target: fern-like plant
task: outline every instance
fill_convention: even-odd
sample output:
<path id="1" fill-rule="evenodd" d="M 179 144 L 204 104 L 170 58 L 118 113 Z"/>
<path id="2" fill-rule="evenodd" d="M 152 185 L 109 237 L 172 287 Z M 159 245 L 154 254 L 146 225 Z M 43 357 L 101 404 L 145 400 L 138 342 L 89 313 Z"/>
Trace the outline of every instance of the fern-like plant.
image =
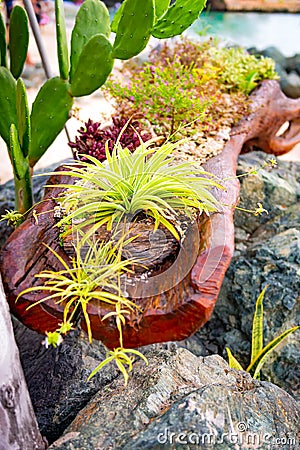
<path id="1" fill-rule="evenodd" d="M 106 147 L 106 156 L 107 160 L 103 163 L 92 157 L 87 157 L 88 161 L 71 167 L 62 173 L 76 179 L 74 184 L 60 185 L 66 189 L 59 200 L 67 211 L 67 215 L 56 225 L 63 226 L 73 220 L 81 219 L 80 223 L 74 227 L 81 230 L 87 226 L 91 226 L 83 240 L 88 239 L 101 226 L 105 224 L 111 231 L 115 225 L 141 212 L 153 218 L 155 224 L 154 231 L 161 223 L 180 241 L 180 236 L 176 228 L 175 222 L 179 212 L 190 216 L 193 211 L 209 213 L 218 209 L 218 203 L 211 191 L 214 187 L 221 189 L 222 187 L 217 181 L 214 176 L 194 166 L 190 163 L 174 164 L 172 153 L 177 146 L 181 145 L 182 141 L 175 144 L 167 142 L 159 147 L 154 147 L 155 139 L 140 144 L 133 154 L 126 148 L 122 148 L 117 141 L 111 155 Z"/>
<path id="2" fill-rule="evenodd" d="M 268 286 L 266 286 L 260 294 L 256 302 L 256 306 L 253 319 L 252 332 L 251 360 L 249 365 L 246 370 L 255 379 L 260 379 L 260 371 L 268 355 L 288 336 L 300 327 L 296 326 L 287 330 L 263 347 L 263 301 L 266 290 Z M 232 354 L 229 348 L 226 348 L 230 367 L 237 370 L 244 370 L 242 366 Z"/>

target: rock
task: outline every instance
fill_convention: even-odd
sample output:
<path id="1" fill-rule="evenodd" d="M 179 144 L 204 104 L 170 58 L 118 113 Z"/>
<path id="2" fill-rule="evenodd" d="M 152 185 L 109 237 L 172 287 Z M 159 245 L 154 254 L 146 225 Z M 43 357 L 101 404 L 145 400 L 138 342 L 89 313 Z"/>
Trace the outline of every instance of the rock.
<path id="1" fill-rule="evenodd" d="M 147 368 L 142 361 L 135 364 L 133 374 L 126 390 L 120 377 L 104 389 L 98 392 L 85 408 L 81 411 L 59 440 L 49 447 L 49 450 L 87 450 L 120 448 L 129 450 L 152 449 L 216 448 L 226 450 L 240 448 L 250 448 L 248 444 L 256 444 L 256 448 L 276 448 L 276 442 L 282 444 L 280 448 L 296 448 L 300 409 L 291 396 L 270 383 L 255 381 L 245 372 L 230 370 L 226 362 L 220 356 L 196 357 L 185 349 L 176 349 L 172 352 L 163 350 L 149 352 L 148 356 L 149 364 Z"/>
<path id="2" fill-rule="evenodd" d="M 259 52 L 262 56 L 271 58 L 272 59 L 283 68 L 285 69 L 286 63 L 286 59 L 282 52 L 276 47 L 274 46 L 270 46 Z"/>
<path id="3" fill-rule="evenodd" d="M 14 318 L 14 331 L 27 384 L 41 433 L 51 443 L 60 436 L 66 427 L 70 424 L 77 414 L 99 390 L 101 390 L 118 375 L 115 369 L 107 366 L 88 382 L 87 378 L 92 371 L 105 357 L 106 349 L 99 341 L 94 340 L 92 345 L 89 344 L 85 333 L 71 332 L 60 346 L 56 348 L 46 348 L 41 344 L 45 337 L 27 328 Z"/>
<path id="4" fill-rule="evenodd" d="M 269 283 L 264 302 L 264 340 L 265 344 L 288 328 L 299 324 L 300 260 L 300 213 L 299 206 L 300 188 L 299 163 L 279 162 L 278 167 L 270 171 L 264 169 L 257 175 L 241 178 L 241 198 L 240 205 L 248 209 L 254 209 L 259 201 L 268 211 L 269 215 L 255 216 L 236 210 L 235 217 L 236 251 L 226 274 L 214 312 L 210 321 L 193 336 L 189 339 L 177 344 L 185 347 L 197 355 L 205 355 L 215 353 L 225 356 L 225 346 L 229 347 L 245 368 L 249 363 L 252 320 L 257 296 L 265 285 Z M 288 344 L 277 349 L 263 368 L 263 379 L 271 381 L 299 399 L 300 353 L 299 347 L 300 332 L 298 331 L 287 339 Z M 260 166 L 268 157 L 264 154 L 255 152 L 240 157 L 239 173 L 245 172 L 249 167 Z"/>
<path id="5" fill-rule="evenodd" d="M 286 95 L 287 96 L 291 98 L 296 98 L 300 97 L 300 77 L 296 71 L 293 71 L 288 74 L 287 74 L 285 78 L 281 78 L 281 86 L 283 91 Z"/>
<path id="6" fill-rule="evenodd" d="M 286 58 L 285 65 L 285 69 L 288 71 L 286 72 L 296 71 L 300 76 L 300 53 L 298 53 L 293 56 L 289 57 Z"/>

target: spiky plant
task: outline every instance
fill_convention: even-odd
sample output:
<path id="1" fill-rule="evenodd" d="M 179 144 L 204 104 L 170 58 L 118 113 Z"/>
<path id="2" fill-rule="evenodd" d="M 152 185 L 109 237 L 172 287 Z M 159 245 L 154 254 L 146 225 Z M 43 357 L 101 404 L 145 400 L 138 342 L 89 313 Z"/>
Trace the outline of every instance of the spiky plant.
<path id="1" fill-rule="evenodd" d="M 264 347 L 263 346 L 263 301 L 266 290 L 268 286 L 266 286 L 262 291 L 257 299 L 256 304 L 252 327 L 252 336 L 251 359 L 250 363 L 246 370 L 255 379 L 260 379 L 260 372 L 262 367 L 265 362 L 268 355 L 288 336 L 300 327 L 296 326 L 287 330 L 275 338 Z M 230 367 L 239 370 L 244 370 L 242 366 L 232 354 L 229 348 L 226 348 Z"/>
<path id="2" fill-rule="evenodd" d="M 36 286 L 25 289 L 19 295 L 17 300 L 24 295 L 36 291 L 43 291 L 50 294 L 44 297 L 40 300 L 30 305 L 28 309 L 33 307 L 42 302 L 52 299 L 56 304 L 60 304 L 64 305 L 63 321 L 59 329 L 57 334 L 68 332 L 72 327 L 76 314 L 81 310 L 84 316 L 86 323 L 90 343 L 92 340 L 92 333 L 87 308 L 88 303 L 94 299 L 113 306 L 117 304 L 120 304 L 131 310 L 137 307 L 134 303 L 124 297 L 120 287 L 120 278 L 121 274 L 131 271 L 130 266 L 138 261 L 131 259 L 122 260 L 122 247 L 132 240 L 131 238 L 124 242 L 124 238 L 122 238 L 115 244 L 111 241 L 99 244 L 89 244 L 87 252 L 84 258 L 82 258 L 82 246 L 79 240 L 75 248 L 75 256 L 72 258 L 70 267 L 58 253 L 45 244 L 44 245 L 52 252 L 64 268 L 58 271 L 45 270 L 35 276 L 43 281 L 44 285 Z"/>
<path id="3" fill-rule="evenodd" d="M 175 223 L 179 213 L 189 215 L 195 212 L 203 212 L 209 213 L 218 209 L 218 203 L 211 191 L 213 187 L 222 188 L 213 176 L 199 168 L 194 167 L 191 163 L 174 164 L 173 150 L 183 142 L 174 143 L 167 142 L 159 147 L 154 147 L 155 140 L 151 139 L 145 143 L 141 142 L 140 146 L 132 153 L 117 142 L 111 155 L 106 145 L 106 163 L 101 163 L 96 158 L 88 157 L 88 161 L 71 167 L 62 173 L 76 179 L 75 185 L 66 184 L 61 185 L 65 190 L 59 200 L 68 213 L 56 226 L 63 226 L 72 220 L 81 219 L 76 229 L 90 228 L 83 240 L 89 238 L 101 225 L 106 225 L 108 230 L 112 230 L 116 225 L 142 212 L 153 218 L 155 223 L 154 230 L 161 224 L 167 228 L 179 241 L 180 239 Z"/>

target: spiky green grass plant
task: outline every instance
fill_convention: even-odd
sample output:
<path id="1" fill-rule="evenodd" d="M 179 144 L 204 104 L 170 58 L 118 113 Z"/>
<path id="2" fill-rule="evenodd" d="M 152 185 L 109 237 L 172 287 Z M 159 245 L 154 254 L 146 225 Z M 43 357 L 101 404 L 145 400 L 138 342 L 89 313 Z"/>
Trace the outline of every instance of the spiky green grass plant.
<path id="1" fill-rule="evenodd" d="M 161 223 L 173 234 L 177 240 L 181 238 L 175 224 L 178 215 L 183 213 L 191 216 L 192 212 L 208 213 L 218 210 L 218 203 L 212 192 L 212 188 L 223 189 L 215 177 L 190 163 L 174 164 L 173 150 L 184 142 L 171 143 L 167 142 L 158 147 L 154 147 L 155 139 L 144 142 L 132 153 L 126 148 L 122 148 L 118 142 L 111 153 L 106 149 L 106 161 L 102 163 L 92 157 L 88 157 L 88 162 L 83 162 L 61 173 L 77 179 L 74 184 L 61 185 L 65 190 L 59 200 L 67 211 L 67 215 L 56 226 L 63 226 L 75 220 L 81 219 L 80 223 L 74 227 L 77 231 L 90 226 L 89 230 L 84 236 L 83 241 L 89 238 L 100 226 L 105 225 L 110 230 L 141 212 L 153 218 L 155 231 Z"/>
<path id="2" fill-rule="evenodd" d="M 28 293 L 44 291 L 50 294 L 29 306 L 29 309 L 34 307 L 38 304 L 48 300 L 53 300 L 58 304 L 64 305 L 63 321 L 58 331 L 57 329 L 58 334 L 65 334 L 72 329 L 74 319 L 81 309 L 87 326 L 89 341 L 92 342 L 92 332 L 87 307 L 88 303 L 92 300 L 97 300 L 113 306 L 119 303 L 131 310 L 137 307 L 134 303 L 127 299 L 123 294 L 120 287 L 120 277 L 123 273 L 131 272 L 131 266 L 138 261 L 132 259 L 122 260 L 123 237 L 115 244 L 111 241 L 99 245 L 93 244 L 89 244 L 86 255 L 82 259 L 82 246 L 79 241 L 75 248 L 75 256 L 72 258 L 70 267 L 55 250 L 51 249 L 48 245 L 44 244 L 55 256 L 64 268 L 58 271 L 45 270 L 35 276 L 43 281 L 44 285 L 36 286 L 25 289 L 19 295 L 17 299 Z M 130 239 L 123 243 L 126 245 Z"/>
<path id="3" fill-rule="evenodd" d="M 246 370 L 255 379 L 260 379 L 260 372 L 262 367 L 265 362 L 268 355 L 288 336 L 300 327 L 296 326 L 287 330 L 263 347 L 263 301 L 266 290 L 268 286 L 266 286 L 260 294 L 256 302 L 256 306 L 253 319 L 252 332 L 251 360 L 249 365 Z M 229 348 L 226 348 L 230 367 L 237 370 L 244 370 L 240 363 L 238 361 L 232 354 Z"/>

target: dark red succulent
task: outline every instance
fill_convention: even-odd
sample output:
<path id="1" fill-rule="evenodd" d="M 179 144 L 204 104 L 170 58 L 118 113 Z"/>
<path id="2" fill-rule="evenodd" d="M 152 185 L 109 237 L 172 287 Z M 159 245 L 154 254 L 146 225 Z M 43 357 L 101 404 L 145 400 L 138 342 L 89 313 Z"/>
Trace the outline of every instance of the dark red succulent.
<path id="1" fill-rule="evenodd" d="M 152 137 L 150 132 L 137 120 L 132 119 L 129 122 L 127 118 L 113 116 L 112 118 L 113 124 L 102 128 L 100 122 L 93 122 L 90 118 L 78 131 L 80 135 L 75 137 L 75 142 L 69 142 L 69 145 L 77 158 L 83 161 L 87 160 L 86 155 L 92 156 L 96 158 L 100 161 L 104 161 L 106 159 L 105 150 L 106 141 L 110 152 L 111 152 L 118 138 L 122 147 L 127 147 L 130 151 L 134 151 L 140 144 L 140 139 L 145 142 Z M 121 134 L 122 129 L 127 123 L 127 126 Z"/>

